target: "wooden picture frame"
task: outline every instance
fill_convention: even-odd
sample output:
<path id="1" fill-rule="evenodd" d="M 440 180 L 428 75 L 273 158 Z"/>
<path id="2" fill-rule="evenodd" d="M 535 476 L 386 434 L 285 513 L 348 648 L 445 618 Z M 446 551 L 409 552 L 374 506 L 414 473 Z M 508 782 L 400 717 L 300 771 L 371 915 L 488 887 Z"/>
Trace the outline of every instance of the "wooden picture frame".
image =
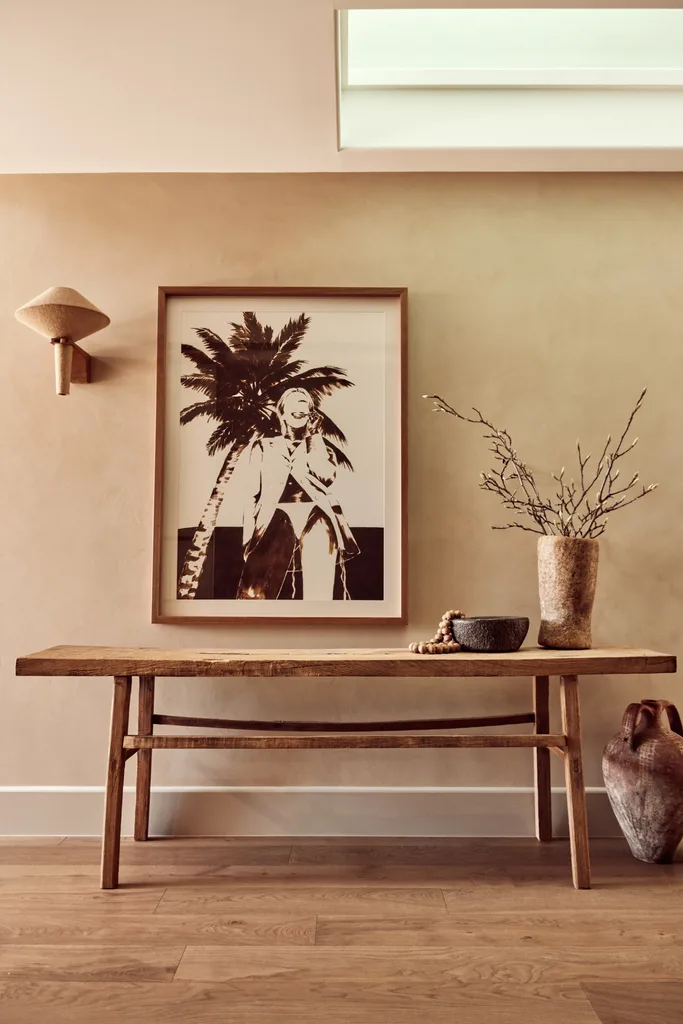
<path id="1" fill-rule="evenodd" d="M 159 287 L 152 620 L 156 623 L 205 624 L 264 622 L 313 624 L 384 625 L 407 622 L 406 398 L 407 296 L 406 288 Z"/>

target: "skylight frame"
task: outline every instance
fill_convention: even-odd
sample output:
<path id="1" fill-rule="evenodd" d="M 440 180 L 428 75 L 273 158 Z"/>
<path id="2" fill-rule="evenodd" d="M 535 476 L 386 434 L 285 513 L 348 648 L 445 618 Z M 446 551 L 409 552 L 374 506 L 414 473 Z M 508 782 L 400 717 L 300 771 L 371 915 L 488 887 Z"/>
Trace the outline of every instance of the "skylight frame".
<path id="1" fill-rule="evenodd" d="M 600 46 L 606 38 L 596 34 L 584 55 L 584 66 L 563 77 L 561 67 L 539 69 L 543 62 L 542 35 L 530 36 L 528 45 L 510 55 L 517 68 L 475 68 L 495 53 L 495 47 L 467 48 L 471 66 L 454 75 L 433 75 L 417 85 L 415 78 L 394 76 L 390 86 L 366 76 L 367 85 L 349 81 L 345 9 L 335 13 L 337 103 L 336 107 L 337 149 L 344 169 L 433 170 L 464 172 L 683 172 L 683 69 L 669 67 L 683 51 L 676 22 L 671 32 L 662 23 L 662 48 L 653 32 L 644 33 L 644 46 L 632 53 L 660 66 L 629 68 L 623 77 L 622 54 Z M 524 10 L 531 16 L 540 9 L 627 11 L 634 8 L 644 17 L 652 10 L 630 0 L 603 0 L 598 4 L 574 0 L 527 0 L 523 7 L 503 0 L 467 0 L 463 5 L 453 1 L 449 10 Z M 569 34 L 566 46 L 554 49 L 555 56 L 581 59 L 576 33 Z M 658 0 L 656 10 L 683 13 L 683 0 Z M 438 66 L 450 44 L 443 34 L 444 45 L 434 51 L 433 70 L 452 72 Z M 415 48 L 413 65 L 430 55 L 422 32 L 422 44 Z M 519 74 L 526 55 L 538 62 L 531 75 Z M 588 66 L 603 54 L 613 67 L 596 69 Z M 373 50 L 366 47 L 355 63 L 373 63 Z M 411 53 L 405 45 L 408 34 L 396 51 L 410 63 Z M 376 65 L 388 57 L 380 37 Z"/>
<path id="2" fill-rule="evenodd" d="M 543 68 L 487 67 L 475 68 L 444 67 L 438 68 L 355 68 L 349 66 L 349 13 L 357 9 L 337 10 L 339 85 L 342 90 L 375 89 L 408 89 L 412 90 L 433 89 L 503 89 L 507 90 L 528 89 L 632 89 L 677 90 L 683 88 L 683 53 L 679 67 L 628 66 L 624 67 L 566 67 L 550 66 Z"/>

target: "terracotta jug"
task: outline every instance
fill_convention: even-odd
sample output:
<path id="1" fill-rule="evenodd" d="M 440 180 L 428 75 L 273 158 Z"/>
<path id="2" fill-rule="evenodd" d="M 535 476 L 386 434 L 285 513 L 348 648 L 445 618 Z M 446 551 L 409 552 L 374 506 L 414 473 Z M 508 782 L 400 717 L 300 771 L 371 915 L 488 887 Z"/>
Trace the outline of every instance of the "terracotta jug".
<path id="1" fill-rule="evenodd" d="M 669 701 L 645 700 L 629 705 L 624 713 L 621 732 L 608 743 L 603 754 L 603 771 L 607 792 L 613 809 L 634 857 L 645 862 L 670 863 L 683 836 L 683 728 L 678 710 Z M 670 729 L 662 726 L 663 711 L 667 713 Z"/>

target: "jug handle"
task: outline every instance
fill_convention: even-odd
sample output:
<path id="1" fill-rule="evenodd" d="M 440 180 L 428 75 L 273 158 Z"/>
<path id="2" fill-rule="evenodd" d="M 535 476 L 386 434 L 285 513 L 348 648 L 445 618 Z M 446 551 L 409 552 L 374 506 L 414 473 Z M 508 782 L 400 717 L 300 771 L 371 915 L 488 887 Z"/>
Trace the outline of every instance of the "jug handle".
<path id="1" fill-rule="evenodd" d="M 683 736 L 683 724 L 679 713 L 676 706 L 671 702 L 664 700 L 644 700 L 640 703 L 651 708 L 656 720 L 660 719 L 662 711 L 666 711 L 671 731 L 679 735 Z"/>
<path id="2" fill-rule="evenodd" d="M 628 705 L 623 715 L 621 731 L 621 737 L 624 743 L 628 743 L 631 749 L 634 749 L 634 735 L 641 713 L 645 714 L 650 719 L 649 724 L 655 721 L 656 715 L 655 710 L 645 701 L 631 703 Z"/>
<path id="3" fill-rule="evenodd" d="M 655 700 L 647 699 L 628 705 L 623 717 L 621 735 L 624 742 L 629 744 L 632 750 L 634 735 L 641 713 L 649 717 L 648 725 L 658 722 L 661 718 L 662 711 L 666 711 L 671 731 L 683 737 L 683 722 L 676 706 L 671 702 L 664 700 Z"/>
<path id="4" fill-rule="evenodd" d="M 671 730 L 678 735 L 683 736 L 683 723 L 677 707 L 669 701 L 661 701 L 662 704 L 666 710 Z"/>

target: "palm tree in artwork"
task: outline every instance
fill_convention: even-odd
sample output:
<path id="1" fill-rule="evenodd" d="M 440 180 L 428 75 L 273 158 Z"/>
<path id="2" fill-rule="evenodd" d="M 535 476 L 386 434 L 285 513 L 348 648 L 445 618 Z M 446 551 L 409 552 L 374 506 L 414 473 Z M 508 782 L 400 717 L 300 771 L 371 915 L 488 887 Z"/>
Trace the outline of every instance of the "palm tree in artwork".
<path id="1" fill-rule="evenodd" d="M 194 370 L 180 379 L 183 386 L 200 394 L 203 398 L 181 410 L 181 426 L 201 416 L 217 424 L 206 443 L 209 456 L 226 452 L 214 486 L 189 547 L 179 579 L 177 593 L 179 599 L 194 599 L 227 485 L 240 457 L 256 439 L 275 436 L 280 428 L 275 408 L 283 394 L 291 388 L 306 390 L 317 407 L 321 399 L 338 389 L 354 386 L 341 368 L 332 366 L 310 367 L 296 355 L 310 323 L 310 318 L 304 314 L 288 322 L 276 336 L 272 327 L 262 325 L 253 312 L 244 312 L 243 323 L 230 323 L 231 332 L 225 341 L 210 329 L 194 328 L 204 347 L 182 344 L 182 354 L 194 364 Z M 337 445 L 347 443 L 343 431 L 318 408 L 321 433 L 337 464 L 352 468 L 347 457 Z"/>

